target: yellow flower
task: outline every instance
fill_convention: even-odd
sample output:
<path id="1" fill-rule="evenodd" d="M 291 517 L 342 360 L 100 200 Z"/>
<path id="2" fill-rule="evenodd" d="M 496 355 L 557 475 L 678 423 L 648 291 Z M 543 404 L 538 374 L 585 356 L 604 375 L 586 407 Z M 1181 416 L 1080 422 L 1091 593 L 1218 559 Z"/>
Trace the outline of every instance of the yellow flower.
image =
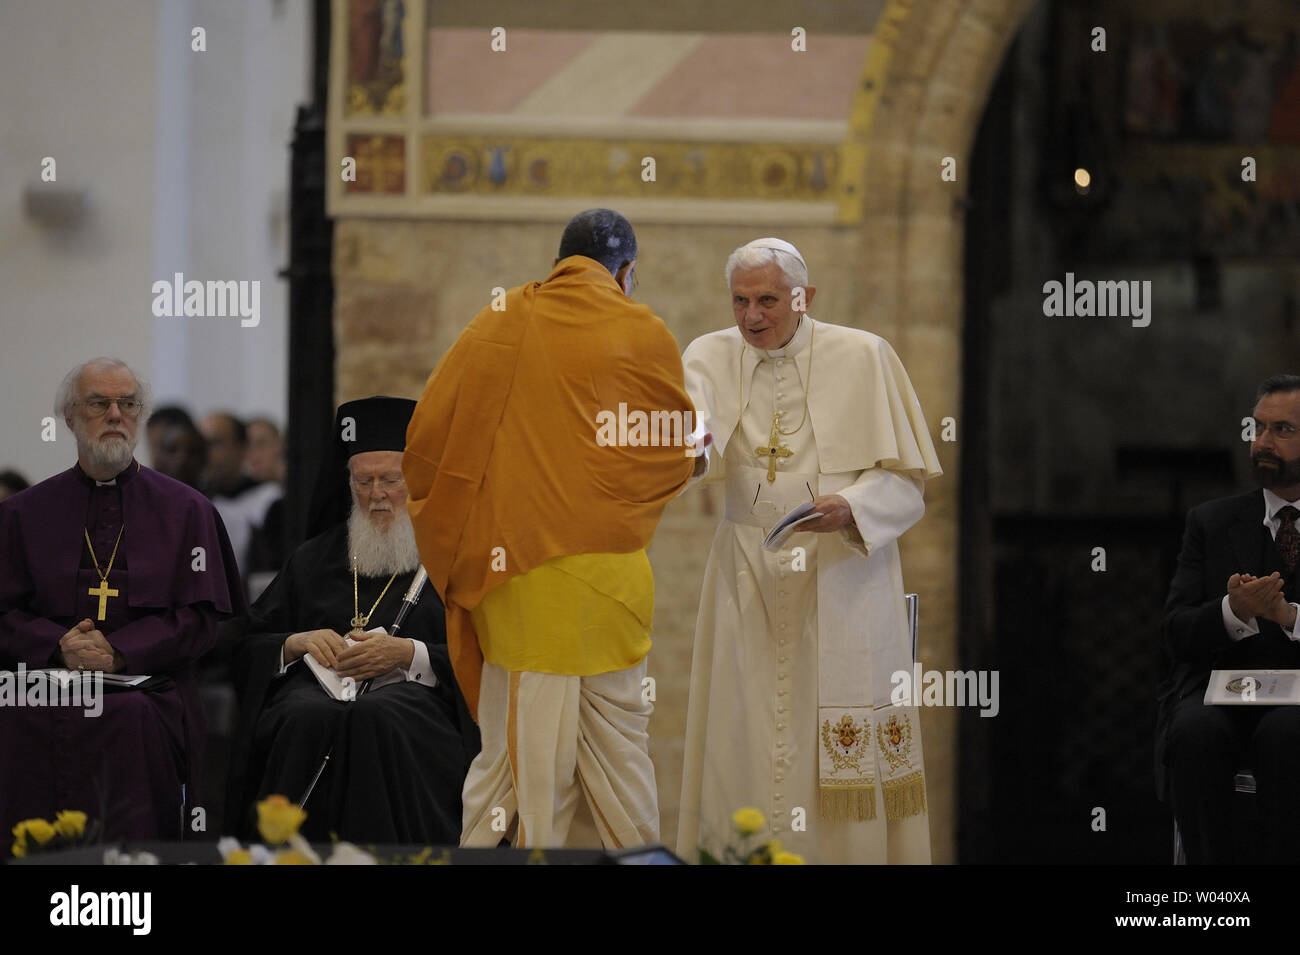
<path id="1" fill-rule="evenodd" d="M 49 842 L 56 834 L 54 826 L 45 820 L 41 819 L 28 820 L 27 827 L 27 832 L 38 844 L 43 845 Z"/>
<path id="2" fill-rule="evenodd" d="M 313 865 L 314 861 L 296 849 L 289 849 L 278 853 L 274 858 L 274 865 Z"/>
<path id="3" fill-rule="evenodd" d="M 273 845 L 284 843 L 297 832 L 306 815 L 305 811 L 282 795 L 272 795 L 257 804 L 259 833 L 266 842 Z"/>
<path id="4" fill-rule="evenodd" d="M 53 825 L 42 819 L 35 818 L 21 821 L 11 829 L 15 840 L 10 851 L 16 857 L 26 857 L 29 847 L 28 840 L 29 836 L 37 845 L 44 845 L 54 838 L 56 831 Z"/>
<path id="5" fill-rule="evenodd" d="M 48 843 L 56 834 L 56 830 L 52 824 L 42 819 L 31 819 L 19 824 L 26 827 L 26 834 L 36 841 L 40 846 Z"/>
<path id="6" fill-rule="evenodd" d="M 58 813 L 54 824 L 54 828 L 58 834 L 68 839 L 79 838 L 84 834 L 87 818 L 85 812 L 64 810 Z"/>
<path id="7" fill-rule="evenodd" d="M 751 835 L 762 829 L 766 823 L 765 817 L 761 811 L 755 808 L 741 808 L 733 814 L 732 821 L 739 833 L 743 836 Z"/>
<path id="8" fill-rule="evenodd" d="M 773 853 L 771 865 L 804 865 L 805 861 L 801 855 L 782 850 Z"/>
<path id="9" fill-rule="evenodd" d="M 253 865 L 251 853 L 246 849 L 241 848 L 233 850 L 225 857 L 224 865 Z"/>
<path id="10" fill-rule="evenodd" d="M 749 853 L 747 857 L 747 865 L 771 865 L 776 854 L 783 851 L 782 843 L 778 840 L 772 839 L 760 845 Z"/>

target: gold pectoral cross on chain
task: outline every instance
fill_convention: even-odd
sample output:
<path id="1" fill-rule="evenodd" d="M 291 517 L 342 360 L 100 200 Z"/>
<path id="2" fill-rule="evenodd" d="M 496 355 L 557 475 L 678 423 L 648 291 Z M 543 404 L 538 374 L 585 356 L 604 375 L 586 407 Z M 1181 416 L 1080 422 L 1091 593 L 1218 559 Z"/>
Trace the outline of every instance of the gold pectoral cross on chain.
<path id="1" fill-rule="evenodd" d="M 760 446 L 755 449 L 756 457 L 768 457 L 768 466 L 767 479 L 770 483 L 774 482 L 777 457 L 786 458 L 793 456 L 793 450 L 780 445 L 779 414 L 774 414 L 768 446 Z"/>
<path id="2" fill-rule="evenodd" d="M 106 620 L 106 606 L 107 598 L 119 596 L 119 590 L 108 586 L 107 579 L 105 578 L 100 581 L 98 587 L 90 588 L 87 593 L 91 596 L 98 597 L 99 602 L 97 614 L 97 620 L 102 621 Z"/>
<path id="3" fill-rule="evenodd" d="M 101 569 L 87 530 L 83 530 L 84 537 L 96 572 L 100 578 L 99 587 L 89 588 L 88 595 L 98 597 L 99 601 L 97 615 L 98 621 L 104 621 L 106 617 L 106 604 L 109 597 L 119 596 L 119 590 L 108 586 L 108 577 L 111 572 L 124 530 L 124 522 L 120 529 L 106 569 Z"/>

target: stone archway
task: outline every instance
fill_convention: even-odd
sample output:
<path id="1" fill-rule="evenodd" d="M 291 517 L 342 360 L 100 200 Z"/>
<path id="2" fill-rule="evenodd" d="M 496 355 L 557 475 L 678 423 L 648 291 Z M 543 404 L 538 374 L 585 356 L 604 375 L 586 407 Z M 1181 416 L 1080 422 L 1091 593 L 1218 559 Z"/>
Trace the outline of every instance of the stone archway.
<path id="1" fill-rule="evenodd" d="M 846 182 L 842 205 L 857 204 L 866 263 L 860 300 L 870 328 L 894 343 L 921 398 L 946 474 L 927 488 L 927 517 L 901 541 L 905 579 L 922 600 L 920 657 L 928 669 L 958 668 L 958 476 L 960 463 L 964 221 L 965 171 L 979 121 L 1006 52 L 1033 4 L 1033 0 L 890 0 L 878 21 L 852 116 L 848 149 L 858 175 Z M 957 711 L 934 707 L 923 714 L 935 863 L 955 862 L 957 771 Z M 958 441 L 939 441 L 945 417 L 955 419 Z M 945 156 L 955 160 L 956 181 L 944 181 L 940 174 Z"/>

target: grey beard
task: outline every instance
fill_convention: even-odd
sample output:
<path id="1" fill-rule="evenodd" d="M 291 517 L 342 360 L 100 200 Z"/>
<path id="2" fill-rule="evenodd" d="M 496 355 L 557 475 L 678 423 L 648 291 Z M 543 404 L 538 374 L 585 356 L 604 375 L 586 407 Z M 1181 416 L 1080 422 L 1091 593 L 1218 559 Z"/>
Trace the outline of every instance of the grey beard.
<path id="1" fill-rule="evenodd" d="M 419 565 L 420 560 L 410 516 L 404 507 L 395 508 L 393 522 L 386 531 L 376 528 L 371 522 L 367 513 L 354 503 L 348 522 L 349 553 L 360 575 L 371 577 L 385 577 L 397 573 L 413 572 Z"/>
<path id="2" fill-rule="evenodd" d="M 79 452 L 84 450 L 94 470 L 116 475 L 129 466 L 133 453 L 133 445 L 124 438 L 112 437 L 95 441 L 84 442 L 78 437 Z"/>

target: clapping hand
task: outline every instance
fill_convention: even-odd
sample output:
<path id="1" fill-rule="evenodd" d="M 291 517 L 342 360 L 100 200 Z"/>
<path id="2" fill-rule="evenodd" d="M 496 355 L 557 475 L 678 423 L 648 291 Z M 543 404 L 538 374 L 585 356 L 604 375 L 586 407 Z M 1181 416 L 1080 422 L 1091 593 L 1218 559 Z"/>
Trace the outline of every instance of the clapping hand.
<path id="1" fill-rule="evenodd" d="M 1228 579 L 1227 588 L 1230 609 L 1238 619 L 1246 622 L 1257 617 L 1273 621 L 1288 627 L 1294 624 L 1294 612 L 1283 594 L 1283 583 L 1280 573 L 1274 572 L 1267 577 L 1259 578 L 1249 574 L 1234 574 Z"/>
<path id="2" fill-rule="evenodd" d="M 1279 573 L 1275 572 L 1267 578 L 1256 578 L 1249 574 L 1235 575 L 1229 579 L 1228 586 L 1230 605 L 1238 618 L 1244 620 L 1233 605 L 1234 581 L 1237 581 L 1235 592 L 1242 596 L 1243 605 L 1253 606 L 1255 610 L 1253 615 L 1270 620 L 1289 630 L 1294 628 L 1297 615 L 1295 609 L 1287 599 L 1283 590 L 1283 582 Z M 1245 596 L 1247 592 L 1253 594 L 1253 600 Z M 1262 607 L 1256 606 L 1268 600 Z M 1251 587 L 1257 588 L 1251 591 Z"/>

